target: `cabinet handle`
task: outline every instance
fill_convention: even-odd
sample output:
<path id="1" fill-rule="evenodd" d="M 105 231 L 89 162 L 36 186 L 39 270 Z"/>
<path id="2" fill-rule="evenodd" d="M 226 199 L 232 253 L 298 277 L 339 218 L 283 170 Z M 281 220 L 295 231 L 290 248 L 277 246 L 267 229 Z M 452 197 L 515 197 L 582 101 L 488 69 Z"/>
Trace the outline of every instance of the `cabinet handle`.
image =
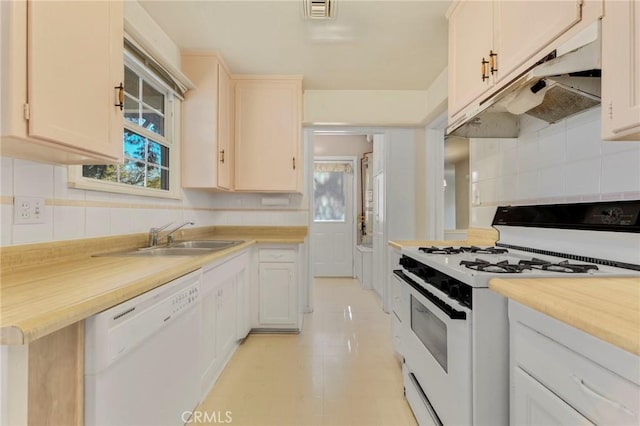
<path id="1" fill-rule="evenodd" d="M 487 64 L 489 63 L 483 56 L 481 63 L 481 68 L 482 80 L 483 82 L 489 78 L 487 71 Z"/>
<path id="2" fill-rule="evenodd" d="M 114 89 L 118 89 L 117 95 L 117 99 L 119 103 L 115 104 L 114 105 L 114 106 L 119 107 L 122 112 L 124 105 L 124 87 L 122 81 L 119 86 L 114 87 Z"/>
<path id="3" fill-rule="evenodd" d="M 296 166 L 295 157 L 292 158 L 293 170 L 297 169 L 296 168 Z"/>
<path id="4" fill-rule="evenodd" d="M 491 75 L 492 75 L 498 71 L 497 64 L 497 53 L 496 53 L 491 50 L 490 49 L 489 61 L 490 71 Z"/>
<path id="5" fill-rule="evenodd" d="M 224 149 L 220 151 L 221 157 L 220 161 L 223 165 L 225 162 L 225 151 Z"/>
<path id="6" fill-rule="evenodd" d="M 579 386 L 584 393 L 594 398 L 601 400 L 617 409 L 622 411 L 631 416 L 635 416 L 636 414 L 623 405 L 604 396 L 589 387 L 582 379 L 575 375 L 570 376 Z"/>

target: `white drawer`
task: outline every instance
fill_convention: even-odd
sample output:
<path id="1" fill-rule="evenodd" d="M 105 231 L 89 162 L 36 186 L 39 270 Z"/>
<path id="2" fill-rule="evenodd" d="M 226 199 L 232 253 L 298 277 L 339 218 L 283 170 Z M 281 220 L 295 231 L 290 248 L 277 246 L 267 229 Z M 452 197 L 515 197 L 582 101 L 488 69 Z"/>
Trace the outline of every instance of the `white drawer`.
<path id="1" fill-rule="evenodd" d="M 259 262 L 297 262 L 297 251 L 290 249 L 277 249 L 259 249 Z"/>
<path id="2" fill-rule="evenodd" d="M 513 358 L 512 373 L 520 367 L 594 423 L 610 425 L 636 425 L 640 423 L 640 390 L 639 386 L 557 342 L 519 322 L 514 321 L 511 325 L 511 354 Z"/>

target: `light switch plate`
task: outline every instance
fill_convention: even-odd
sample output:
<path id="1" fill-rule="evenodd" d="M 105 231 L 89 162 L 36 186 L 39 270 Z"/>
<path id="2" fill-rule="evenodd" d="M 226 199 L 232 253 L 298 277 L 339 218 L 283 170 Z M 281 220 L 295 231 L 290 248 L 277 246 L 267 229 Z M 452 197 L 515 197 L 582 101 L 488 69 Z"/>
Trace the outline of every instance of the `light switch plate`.
<path id="1" fill-rule="evenodd" d="M 14 224 L 41 224 L 45 223 L 44 213 L 45 203 L 45 199 L 41 197 L 22 197 L 16 196 L 14 199 Z"/>

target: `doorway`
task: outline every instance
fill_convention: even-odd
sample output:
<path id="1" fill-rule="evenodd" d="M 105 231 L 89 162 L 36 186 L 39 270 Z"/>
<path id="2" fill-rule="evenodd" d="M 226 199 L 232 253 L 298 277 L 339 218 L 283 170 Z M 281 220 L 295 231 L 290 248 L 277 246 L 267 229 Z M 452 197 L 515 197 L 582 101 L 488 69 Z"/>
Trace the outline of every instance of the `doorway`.
<path id="1" fill-rule="evenodd" d="M 318 156 L 314 158 L 313 185 L 312 238 L 314 255 L 313 259 L 314 277 L 353 277 L 353 258 L 355 226 L 355 186 L 357 180 L 356 157 L 326 157 Z"/>

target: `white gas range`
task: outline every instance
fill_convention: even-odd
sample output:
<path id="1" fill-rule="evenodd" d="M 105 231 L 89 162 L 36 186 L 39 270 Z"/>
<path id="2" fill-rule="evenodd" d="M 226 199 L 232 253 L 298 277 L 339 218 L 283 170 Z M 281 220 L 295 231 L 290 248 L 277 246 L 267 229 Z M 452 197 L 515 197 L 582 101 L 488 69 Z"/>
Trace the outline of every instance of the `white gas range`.
<path id="1" fill-rule="evenodd" d="M 582 276 L 586 279 L 620 276 L 640 276 L 640 201 L 508 207 L 498 208 L 493 224 L 500 232 L 500 238 L 495 247 L 437 247 L 403 248 L 399 269 L 394 271 L 394 277 L 406 292 L 400 316 L 404 316 L 402 338 L 406 396 L 420 424 L 472 425 L 507 425 L 509 421 L 508 323 L 506 299 L 488 289 L 490 278 L 514 278 Z"/>

